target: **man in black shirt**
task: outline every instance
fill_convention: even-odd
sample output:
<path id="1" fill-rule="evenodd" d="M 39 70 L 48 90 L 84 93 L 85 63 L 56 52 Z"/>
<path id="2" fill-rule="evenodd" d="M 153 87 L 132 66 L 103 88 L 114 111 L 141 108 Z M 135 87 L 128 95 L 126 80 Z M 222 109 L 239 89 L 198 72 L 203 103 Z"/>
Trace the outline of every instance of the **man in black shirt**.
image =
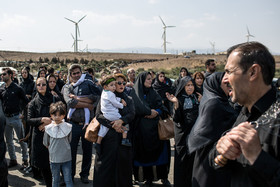
<path id="1" fill-rule="evenodd" d="M 242 43 L 232 47 L 228 51 L 228 59 L 225 67 L 227 82 L 231 86 L 230 93 L 232 101 L 244 106 L 231 130 L 218 140 L 216 145 L 209 155 L 210 163 L 215 169 L 225 169 L 231 171 L 231 186 L 261 187 L 266 186 L 280 186 L 280 167 L 279 156 L 280 150 L 279 145 L 279 127 L 275 129 L 273 134 L 269 128 L 260 128 L 256 129 L 250 122 L 254 121 L 261 117 L 276 101 L 276 91 L 271 85 L 275 70 L 275 61 L 273 57 L 265 46 L 257 42 Z M 225 162 L 228 158 L 228 163 Z"/>
<path id="2" fill-rule="evenodd" d="M 2 79 L 5 83 L 4 87 L 0 89 L 0 99 L 2 100 L 2 104 L 3 110 L 6 120 L 5 134 L 8 151 L 10 158 L 9 168 L 17 165 L 14 143 L 13 142 L 13 129 L 16 133 L 19 140 L 25 137 L 24 132 L 23 125 L 20 118 L 20 105 L 22 108 L 27 105 L 28 101 L 27 97 L 26 97 L 23 89 L 12 81 L 13 71 L 8 68 L 3 68 L 3 71 L 1 75 Z M 28 165 L 27 158 L 28 160 L 27 144 L 24 142 L 20 142 L 22 154 L 23 165 L 26 166 Z"/>

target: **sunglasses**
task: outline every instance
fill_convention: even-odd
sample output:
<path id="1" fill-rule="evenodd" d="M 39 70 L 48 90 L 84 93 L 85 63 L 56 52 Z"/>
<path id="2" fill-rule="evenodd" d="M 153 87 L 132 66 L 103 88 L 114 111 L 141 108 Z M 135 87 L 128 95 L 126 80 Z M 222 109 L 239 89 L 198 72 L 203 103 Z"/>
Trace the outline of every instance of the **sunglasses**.
<path id="1" fill-rule="evenodd" d="M 36 84 L 36 86 L 43 86 L 43 87 L 47 85 L 48 84 Z"/>
<path id="2" fill-rule="evenodd" d="M 118 81 L 117 83 L 118 85 L 122 85 L 125 86 L 126 84 L 126 82 L 122 82 Z"/>
<path id="3" fill-rule="evenodd" d="M 82 73 L 80 72 L 74 72 L 76 73 L 72 73 L 72 75 L 76 75 Z"/>
<path id="4" fill-rule="evenodd" d="M 6 76 L 8 74 L 6 73 L 2 73 L 1 76 Z"/>

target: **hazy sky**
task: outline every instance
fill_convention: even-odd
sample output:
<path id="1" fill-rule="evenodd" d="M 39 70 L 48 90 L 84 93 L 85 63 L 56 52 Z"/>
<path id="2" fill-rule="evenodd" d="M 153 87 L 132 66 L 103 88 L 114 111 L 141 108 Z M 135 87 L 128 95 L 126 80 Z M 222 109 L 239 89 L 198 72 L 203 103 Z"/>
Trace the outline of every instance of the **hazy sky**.
<path id="1" fill-rule="evenodd" d="M 80 38 L 79 48 L 83 50 L 87 46 L 91 49 L 99 49 L 108 50 L 112 49 L 144 47 L 155 48 L 162 48 L 163 41 L 161 37 L 163 32 L 162 24 L 159 18 L 159 14 L 166 24 L 177 26 L 174 28 L 167 29 L 167 41 L 171 43 L 167 45 L 167 52 L 170 52 L 195 49 L 202 49 L 208 52 L 212 51 L 210 41 L 215 43 L 215 47 L 217 51 L 225 50 L 229 47 L 235 44 L 247 41 L 245 36 L 247 33 L 246 25 L 248 25 L 250 32 L 256 38 L 250 38 L 264 44 L 269 48 L 271 52 L 280 54 L 280 39 L 279 35 L 280 31 L 280 0 L 237 0 L 233 1 L 219 0 L 99 0 L 5 0 L 1 0 L 0 11 L 0 50 L 12 50 L 42 52 L 67 51 L 73 51 L 72 45 L 73 41 L 71 34 L 75 34 L 75 28 L 73 23 L 66 20 L 64 17 L 77 21 L 85 15 L 88 15 L 79 23 L 80 31 Z"/>

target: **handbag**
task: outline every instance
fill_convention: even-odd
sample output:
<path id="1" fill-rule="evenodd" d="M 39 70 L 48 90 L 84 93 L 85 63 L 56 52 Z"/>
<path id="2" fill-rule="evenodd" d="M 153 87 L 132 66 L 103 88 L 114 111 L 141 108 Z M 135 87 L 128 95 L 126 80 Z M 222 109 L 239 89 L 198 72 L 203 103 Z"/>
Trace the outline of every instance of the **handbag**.
<path id="1" fill-rule="evenodd" d="M 160 116 L 160 119 L 158 123 L 158 131 L 159 139 L 162 140 L 168 140 L 172 138 L 174 138 L 174 126 L 173 119 L 168 115 L 169 116 L 165 119 L 162 119 Z"/>
<path id="2" fill-rule="evenodd" d="M 90 123 L 86 129 L 85 135 L 85 139 L 91 142 L 95 143 L 97 141 L 99 129 L 100 129 L 100 124 L 97 120 L 95 116 L 92 121 Z"/>

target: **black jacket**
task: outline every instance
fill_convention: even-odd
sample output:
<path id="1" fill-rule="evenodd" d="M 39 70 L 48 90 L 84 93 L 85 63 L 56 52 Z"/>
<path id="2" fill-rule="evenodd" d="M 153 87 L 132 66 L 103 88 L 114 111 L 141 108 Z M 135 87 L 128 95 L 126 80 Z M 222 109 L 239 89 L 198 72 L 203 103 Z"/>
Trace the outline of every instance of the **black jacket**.
<path id="1" fill-rule="evenodd" d="M 102 151 L 100 155 L 96 155 L 95 160 L 94 175 L 94 179 L 93 183 L 95 187 L 110 187 L 114 186 L 119 187 L 128 186 L 132 186 L 132 151 L 131 147 L 122 146 L 121 143 L 122 138 L 122 134 L 115 131 L 112 127 L 109 120 L 106 119 L 101 112 L 101 107 L 100 102 L 97 106 L 96 113 L 96 117 L 99 122 L 105 126 L 109 128 L 109 130 L 105 137 L 102 140 L 101 147 Z M 134 118 L 135 112 L 133 99 L 124 93 L 116 93 L 116 96 L 124 99 L 127 104 L 123 109 L 118 109 L 122 117 L 120 119 L 124 120 L 124 125 L 129 124 L 130 129 L 132 129 L 133 129 L 131 122 Z M 131 130 L 130 130 L 128 135 L 130 137 Z"/>
<path id="2" fill-rule="evenodd" d="M 222 171 L 227 170 L 231 171 L 231 185 L 229 186 L 236 187 L 280 187 L 280 151 L 279 147 L 280 143 L 279 133 L 279 127 L 269 128 L 257 128 L 262 147 L 262 151 L 252 166 L 247 159 L 241 154 L 241 156 L 235 160 L 229 160 L 227 164 L 223 167 L 215 166 L 214 160 L 218 153 L 216 150 L 215 145 L 209 155 L 209 161 L 212 167 L 218 170 Z M 251 113 L 249 113 L 246 107 L 243 107 L 233 127 L 237 126 L 242 122 L 248 121 L 249 122 L 258 120 L 262 114 L 264 114 L 266 110 L 268 110 L 272 104 L 276 102 L 276 91 L 273 87 L 262 97 L 254 104 L 251 110 Z M 278 113 L 277 118 L 279 123 L 280 118 L 279 114 L 279 110 L 277 110 Z"/>
<path id="3" fill-rule="evenodd" d="M 28 106 L 27 122 L 31 125 L 32 129 L 31 152 L 31 163 L 35 166 L 39 168 L 44 168 L 49 167 L 49 155 L 48 150 L 43 144 L 43 140 L 44 132 L 39 130 L 39 126 L 41 125 L 41 121 L 42 117 L 50 117 L 49 111 L 49 107 L 51 103 L 56 102 L 60 100 L 59 97 L 55 97 L 51 95 L 51 94 L 47 92 L 45 96 L 40 95 L 42 94 L 37 93 L 33 99 L 31 101 Z"/>

